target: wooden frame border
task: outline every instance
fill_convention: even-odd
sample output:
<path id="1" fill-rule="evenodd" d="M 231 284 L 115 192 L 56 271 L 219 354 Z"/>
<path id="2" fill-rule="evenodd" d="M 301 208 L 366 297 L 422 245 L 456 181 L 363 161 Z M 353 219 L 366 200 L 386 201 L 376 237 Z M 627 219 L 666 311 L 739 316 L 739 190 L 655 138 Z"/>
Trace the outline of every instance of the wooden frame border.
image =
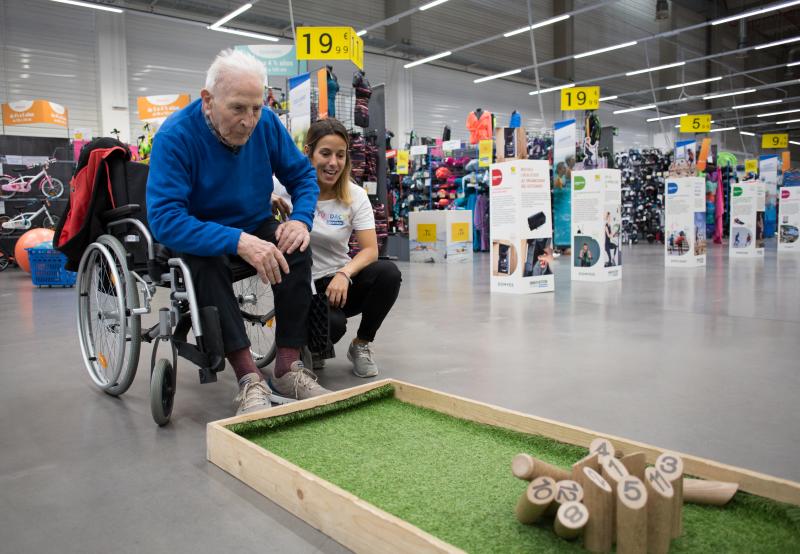
<path id="1" fill-rule="evenodd" d="M 253 413 L 209 423 L 207 427 L 207 459 L 211 462 L 343 545 L 357 552 L 426 552 L 459 553 L 463 551 L 295 465 L 227 429 L 230 425 L 287 414 L 337 402 L 389 384 L 394 386 L 397 399 L 459 418 L 531 434 L 537 434 L 569 444 L 586 447 L 594 437 L 605 437 L 620 451 L 627 453 L 643 451 L 651 464 L 663 450 L 650 445 L 505 409 L 392 379 L 386 379 L 321 396 Z M 800 483 L 794 482 L 682 453 L 685 473 L 707 479 L 738 482 L 741 490 L 783 502 L 800 505 Z"/>

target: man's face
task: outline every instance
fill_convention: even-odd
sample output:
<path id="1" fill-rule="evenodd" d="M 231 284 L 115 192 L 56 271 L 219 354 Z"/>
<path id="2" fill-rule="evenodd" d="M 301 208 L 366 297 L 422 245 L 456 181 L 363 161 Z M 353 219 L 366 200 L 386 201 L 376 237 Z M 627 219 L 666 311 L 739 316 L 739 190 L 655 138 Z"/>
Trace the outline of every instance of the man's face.
<path id="1" fill-rule="evenodd" d="M 223 139 L 233 146 L 242 146 L 248 141 L 261 115 L 263 92 L 263 86 L 258 79 L 250 75 L 232 74 L 223 74 L 213 94 L 209 91 L 204 89 L 201 93 L 204 110 Z"/>

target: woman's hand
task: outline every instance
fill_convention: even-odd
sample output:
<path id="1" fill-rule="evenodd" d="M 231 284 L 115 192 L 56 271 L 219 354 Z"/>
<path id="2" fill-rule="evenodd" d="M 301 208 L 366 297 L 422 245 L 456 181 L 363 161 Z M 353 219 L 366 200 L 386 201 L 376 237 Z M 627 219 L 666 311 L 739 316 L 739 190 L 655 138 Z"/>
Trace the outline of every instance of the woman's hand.
<path id="1" fill-rule="evenodd" d="M 346 302 L 349 285 L 349 279 L 342 273 L 336 273 L 335 275 L 328 285 L 325 292 L 329 302 L 330 306 L 338 308 L 343 308 Z"/>
<path id="2" fill-rule="evenodd" d="M 291 213 L 291 209 L 287 201 L 283 198 L 278 195 L 273 193 L 271 197 L 271 203 L 272 207 L 273 215 L 277 217 L 279 216 L 281 221 L 287 221 Z"/>

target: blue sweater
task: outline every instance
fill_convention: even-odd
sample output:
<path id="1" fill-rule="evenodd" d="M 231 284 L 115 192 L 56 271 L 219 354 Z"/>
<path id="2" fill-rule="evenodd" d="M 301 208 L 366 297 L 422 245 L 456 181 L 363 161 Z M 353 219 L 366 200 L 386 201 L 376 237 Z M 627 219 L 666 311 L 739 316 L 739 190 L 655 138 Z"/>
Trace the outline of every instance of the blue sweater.
<path id="1" fill-rule="evenodd" d="M 235 153 L 222 144 L 206 123 L 200 98 L 167 119 L 154 138 L 147 187 L 147 211 L 150 228 L 157 241 L 178 252 L 204 256 L 213 256 L 236 253 L 241 232 L 253 233 L 271 214 L 272 177 L 274 173 L 291 195 L 294 208 L 291 219 L 301 221 L 311 228 L 319 190 L 315 170 L 297 147 L 277 116 L 270 110 L 264 108 L 259 122 L 247 143 Z"/>

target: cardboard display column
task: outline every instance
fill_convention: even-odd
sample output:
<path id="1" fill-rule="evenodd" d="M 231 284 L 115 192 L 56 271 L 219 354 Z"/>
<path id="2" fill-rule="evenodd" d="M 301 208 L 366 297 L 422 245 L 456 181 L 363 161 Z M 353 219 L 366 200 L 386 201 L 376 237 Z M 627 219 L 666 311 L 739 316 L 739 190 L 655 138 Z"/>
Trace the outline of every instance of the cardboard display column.
<path id="1" fill-rule="evenodd" d="M 572 267 L 571 272 L 572 280 L 587 281 L 607 281 L 620 279 L 622 275 L 622 263 L 620 247 L 621 209 L 621 171 L 613 169 L 598 169 L 585 171 L 573 171 L 572 176 L 572 196 L 571 203 Z"/>
<path id="2" fill-rule="evenodd" d="M 520 294 L 554 291 L 554 278 L 551 267 L 552 257 L 552 231 L 550 189 L 550 173 L 547 161 L 515 160 L 491 165 L 490 210 L 490 238 L 491 244 L 490 291 L 495 292 L 506 292 Z"/>
<path id="3" fill-rule="evenodd" d="M 473 257 L 472 242 L 472 218 L 473 212 L 469 210 L 432 210 L 430 211 L 409 212 L 409 237 L 410 261 L 426 263 L 458 263 L 471 262 Z"/>
<path id="4" fill-rule="evenodd" d="M 706 223 L 705 180 L 699 177 L 671 178 L 667 180 L 665 204 L 665 266 L 670 267 L 698 267 L 706 265 L 706 252 L 707 248 L 706 231 Z"/>
<path id="5" fill-rule="evenodd" d="M 756 179 L 732 185 L 729 243 L 730 258 L 763 257 L 764 253 L 765 194 L 764 184 Z"/>
<path id="6" fill-rule="evenodd" d="M 800 186 L 783 186 L 780 191 L 780 197 L 778 225 L 779 240 L 778 241 L 778 250 L 781 252 L 791 252 L 800 253 Z"/>

